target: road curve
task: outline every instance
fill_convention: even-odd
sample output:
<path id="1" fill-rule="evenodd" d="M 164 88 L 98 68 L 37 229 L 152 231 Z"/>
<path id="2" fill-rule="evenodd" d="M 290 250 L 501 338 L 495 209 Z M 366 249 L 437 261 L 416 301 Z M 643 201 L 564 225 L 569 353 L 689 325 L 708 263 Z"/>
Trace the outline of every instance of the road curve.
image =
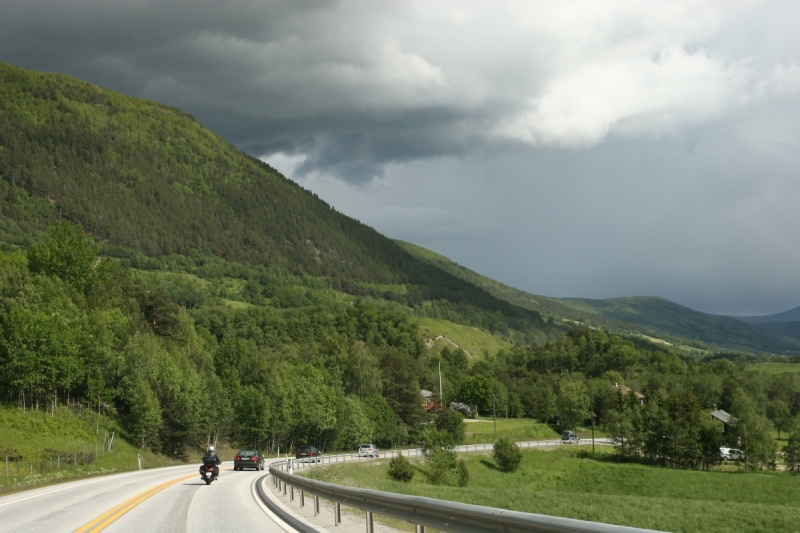
<path id="1" fill-rule="evenodd" d="M 146 470 L 100 477 L 50 486 L 14 494 L 0 498 L 0 532 L 53 533 L 82 531 L 112 533 L 177 532 L 230 532 L 245 533 L 278 532 L 285 533 L 285 529 L 272 521 L 255 501 L 252 491 L 252 482 L 266 473 L 253 470 L 233 471 L 231 463 L 223 463 L 218 480 L 207 486 L 200 479 L 198 472 L 199 464 Z M 109 512 L 127 502 L 119 511 Z"/>

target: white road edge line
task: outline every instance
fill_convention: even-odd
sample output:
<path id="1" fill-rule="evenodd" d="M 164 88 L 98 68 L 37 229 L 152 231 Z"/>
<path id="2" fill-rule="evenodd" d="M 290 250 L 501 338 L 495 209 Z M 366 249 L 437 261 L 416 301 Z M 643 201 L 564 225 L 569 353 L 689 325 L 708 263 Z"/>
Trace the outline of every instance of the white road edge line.
<path id="1" fill-rule="evenodd" d="M 160 469 L 175 468 L 180 468 L 187 465 L 174 465 L 176 466 L 163 467 L 144 470 L 138 470 L 113 474 L 102 475 L 94 479 L 82 483 L 74 484 L 56 489 L 21 498 L 8 502 L 0 503 L 0 507 L 42 496 L 53 493 L 77 487 L 84 485 L 111 479 L 112 478 L 116 478 L 123 477 L 140 473 L 147 471 L 152 472 Z M 32 491 L 37 489 L 28 489 Z M 68 481 L 64 483 L 72 483 Z"/>
<path id="2" fill-rule="evenodd" d="M 289 533 L 297 533 L 297 531 L 292 528 L 290 528 L 287 524 L 271 511 L 269 509 L 260 499 L 257 493 L 256 488 L 256 483 L 262 478 L 255 478 L 251 485 L 251 493 L 254 499 L 259 506 L 268 516 L 274 522 L 282 528 Z"/>
<path id="3" fill-rule="evenodd" d="M 102 476 L 96 479 L 68 486 L 29 496 L 8 502 L 0 504 L 0 507 L 23 501 L 42 496 L 53 493 L 78 487 L 84 485 L 106 480 L 107 480 L 109 476 Z M 126 476 L 132 473 L 126 473 L 121 476 Z"/>

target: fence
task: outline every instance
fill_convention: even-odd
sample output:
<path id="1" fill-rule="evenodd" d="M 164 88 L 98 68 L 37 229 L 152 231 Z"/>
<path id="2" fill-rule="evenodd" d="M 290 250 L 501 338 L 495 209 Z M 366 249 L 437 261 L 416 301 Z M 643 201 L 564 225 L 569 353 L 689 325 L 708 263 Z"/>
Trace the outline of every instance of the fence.
<path id="1" fill-rule="evenodd" d="M 375 513 L 415 524 L 417 533 L 424 533 L 426 528 L 434 528 L 443 532 L 466 533 L 470 532 L 481 533 L 498 532 L 515 533 L 644 533 L 653 531 L 635 528 L 472 505 L 416 496 L 401 495 L 372 490 L 348 487 L 309 479 L 294 474 L 294 470 L 319 465 L 343 463 L 371 459 L 357 454 L 339 454 L 312 458 L 290 459 L 273 463 L 269 469 L 273 485 L 286 496 L 288 486 L 293 500 L 295 488 L 299 490 L 300 503 L 304 505 L 306 493 L 312 495 L 315 515 L 319 513 L 319 498 L 330 500 L 334 505 L 334 521 L 337 526 L 341 521 L 341 504 L 365 511 L 365 527 L 367 533 L 374 533 L 373 523 Z M 562 445 L 560 441 L 534 441 L 518 444 L 524 448 Z M 458 451 L 489 451 L 493 444 L 458 446 Z M 405 456 L 422 456 L 422 449 L 402 450 Z M 394 456 L 399 452 L 392 450 L 379 453 L 378 457 L 387 458 Z M 594 443 L 603 445 L 609 443 L 604 439 Z"/>
<path id="2" fill-rule="evenodd" d="M 115 448 L 115 431 L 110 434 L 106 434 L 102 442 L 98 441 L 87 443 L 80 448 L 69 451 L 49 448 L 32 452 L 26 452 L 13 449 L 0 450 L 0 492 L 16 489 L 22 486 L 60 479 L 76 474 L 81 475 L 81 467 L 86 467 L 102 456 L 112 453 Z"/>

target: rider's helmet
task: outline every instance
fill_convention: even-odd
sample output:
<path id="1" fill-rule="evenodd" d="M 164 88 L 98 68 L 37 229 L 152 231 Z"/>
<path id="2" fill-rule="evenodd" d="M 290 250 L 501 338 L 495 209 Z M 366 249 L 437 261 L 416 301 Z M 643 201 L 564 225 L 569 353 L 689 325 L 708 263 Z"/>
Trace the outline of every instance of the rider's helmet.
<path id="1" fill-rule="evenodd" d="M 208 447 L 207 451 L 211 452 L 215 451 L 215 447 L 213 446 L 208 446 Z"/>

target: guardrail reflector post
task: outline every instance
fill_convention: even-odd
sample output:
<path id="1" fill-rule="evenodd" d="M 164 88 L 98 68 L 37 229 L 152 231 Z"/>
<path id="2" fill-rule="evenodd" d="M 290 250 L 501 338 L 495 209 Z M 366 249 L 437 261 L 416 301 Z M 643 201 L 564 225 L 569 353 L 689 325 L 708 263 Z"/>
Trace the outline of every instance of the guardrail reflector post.
<path id="1" fill-rule="evenodd" d="M 415 533 L 425 533 L 425 527 L 426 526 L 417 524 L 416 526 L 415 524 Z"/>
<path id="2" fill-rule="evenodd" d="M 341 507 L 340 503 L 336 502 L 334 504 L 334 516 L 335 526 L 339 526 L 341 522 Z"/>
<path id="3" fill-rule="evenodd" d="M 373 517 L 373 513 L 367 510 L 366 515 L 366 533 L 374 533 Z"/>
<path id="4" fill-rule="evenodd" d="M 317 516 L 319 513 L 319 498 L 316 494 L 314 497 L 314 516 Z"/>

